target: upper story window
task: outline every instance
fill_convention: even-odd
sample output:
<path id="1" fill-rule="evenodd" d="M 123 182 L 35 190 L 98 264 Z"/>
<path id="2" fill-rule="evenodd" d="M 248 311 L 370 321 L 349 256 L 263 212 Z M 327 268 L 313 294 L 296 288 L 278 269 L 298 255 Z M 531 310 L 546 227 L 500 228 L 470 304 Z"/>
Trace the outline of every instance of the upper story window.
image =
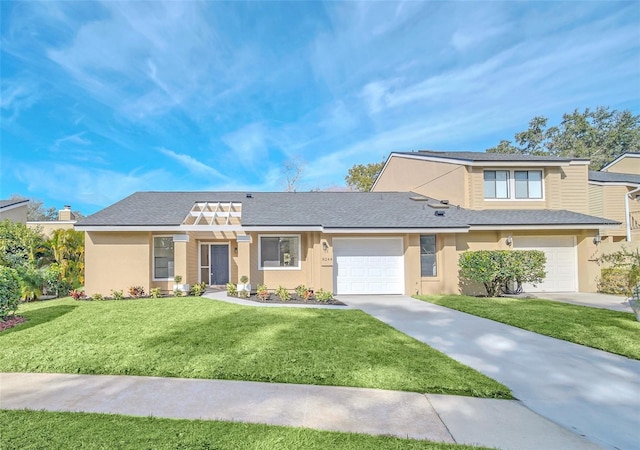
<path id="1" fill-rule="evenodd" d="M 300 236 L 295 235 L 291 236 L 259 236 L 259 257 L 260 269 L 300 269 Z"/>
<path id="2" fill-rule="evenodd" d="M 154 270 L 154 279 L 172 279 L 174 276 L 174 244 L 172 236 L 154 236 Z"/>
<path id="3" fill-rule="evenodd" d="M 515 187 L 515 197 L 518 199 L 542 199 L 542 172 L 538 170 L 531 171 L 514 171 Z"/>
<path id="4" fill-rule="evenodd" d="M 436 235 L 421 235 L 420 238 L 421 277 L 433 277 L 437 276 L 436 246 Z"/>
<path id="5" fill-rule="evenodd" d="M 506 170 L 484 170 L 484 199 L 542 199 L 543 197 L 543 175 L 541 170 L 516 170 L 512 171 Z"/>
<path id="6" fill-rule="evenodd" d="M 509 171 L 505 170 L 488 170 L 484 172 L 484 196 L 488 199 L 505 199 L 509 198 Z"/>

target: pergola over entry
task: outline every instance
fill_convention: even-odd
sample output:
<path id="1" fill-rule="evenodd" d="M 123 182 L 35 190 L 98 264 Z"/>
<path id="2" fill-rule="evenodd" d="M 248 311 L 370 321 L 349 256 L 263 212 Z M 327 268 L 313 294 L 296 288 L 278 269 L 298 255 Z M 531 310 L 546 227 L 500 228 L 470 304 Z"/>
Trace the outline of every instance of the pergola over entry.
<path id="1" fill-rule="evenodd" d="M 205 201 L 195 203 L 183 221 L 182 225 L 199 225 L 206 226 L 241 225 L 241 220 L 242 203 L 237 202 L 209 202 Z"/>

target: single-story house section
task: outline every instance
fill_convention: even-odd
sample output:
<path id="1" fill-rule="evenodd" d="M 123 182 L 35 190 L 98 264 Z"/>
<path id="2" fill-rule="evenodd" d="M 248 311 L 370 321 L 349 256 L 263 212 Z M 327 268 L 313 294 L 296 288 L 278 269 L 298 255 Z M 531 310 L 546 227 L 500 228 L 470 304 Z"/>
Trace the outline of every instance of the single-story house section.
<path id="1" fill-rule="evenodd" d="M 29 200 L 27 199 L 8 199 L 4 200 L 0 200 L 0 221 L 7 220 L 19 223 L 26 223 Z"/>
<path id="2" fill-rule="evenodd" d="M 459 293 L 458 255 L 466 250 L 531 248 L 545 250 L 548 259 L 547 278 L 540 286 L 526 288 L 551 291 L 595 291 L 599 267 L 591 256 L 596 252 L 598 229 L 618 226 L 619 222 L 563 210 L 470 210 L 410 192 L 315 192 L 293 193 L 189 192 L 138 192 L 78 222 L 74 226 L 85 233 L 86 293 L 109 295 L 111 290 L 128 290 L 129 286 L 157 287 L 169 292 L 172 288 L 174 276 L 180 275 L 187 284 L 203 282 L 209 285 L 223 285 L 247 274 L 252 285 L 265 284 L 270 290 L 281 286 L 292 289 L 301 284 L 316 290 L 322 288 L 337 294 L 378 294 Z"/>

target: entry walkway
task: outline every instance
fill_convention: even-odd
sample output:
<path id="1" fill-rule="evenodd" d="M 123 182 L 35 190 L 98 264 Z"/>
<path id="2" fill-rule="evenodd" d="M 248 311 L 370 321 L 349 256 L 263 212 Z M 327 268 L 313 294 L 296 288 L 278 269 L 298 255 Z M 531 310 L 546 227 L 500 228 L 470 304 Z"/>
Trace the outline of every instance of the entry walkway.
<path id="1" fill-rule="evenodd" d="M 599 447 L 531 411 L 516 401 L 437 395 L 359 388 L 213 380 L 119 376 L 16 373 L 0 373 L 0 408 L 59 411 L 78 411 L 175 418 L 236 421 L 395 436 L 436 441 L 475 444 L 504 449 L 595 449 Z"/>
<path id="2" fill-rule="evenodd" d="M 607 309 L 624 312 L 633 312 L 627 298 L 620 296 L 598 293 L 577 293 L 545 293 L 527 294 L 535 298 L 546 299 L 559 302 L 591 307 L 603 309 Z"/>
<path id="3" fill-rule="evenodd" d="M 640 362 L 583 346 L 555 339 L 404 296 L 338 296 L 341 301 L 353 307 L 361 309 L 374 317 L 497 380 L 508 386 L 519 400 L 530 409 L 580 435 L 586 436 L 592 441 L 609 448 L 636 449 L 640 447 Z"/>

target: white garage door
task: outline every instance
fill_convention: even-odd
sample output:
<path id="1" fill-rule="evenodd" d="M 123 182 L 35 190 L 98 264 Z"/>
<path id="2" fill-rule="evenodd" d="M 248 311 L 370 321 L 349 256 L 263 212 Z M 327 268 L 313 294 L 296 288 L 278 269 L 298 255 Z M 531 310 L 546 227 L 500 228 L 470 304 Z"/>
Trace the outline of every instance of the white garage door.
<path id="1" fill-rule="evenodd" d="M 514 249 L 525 250 L 540 250 L 544 251 L 547 259 L 545 269 L 546 273 L 546 277 L 543 282 L 534 287 L 532 284 L 524 284 L 524 292 L 573 292 L 577 291 L 577 254 L 575 246 L 575 238 L 572 236 L 563 236 L 561 237 L 513 237 Z"/>
<path id="2" fill-rule="evenodd" d="M 404 263 L 402 238 L 333 238 L 334 271 L 336 294 L 404 294 Z"/>

